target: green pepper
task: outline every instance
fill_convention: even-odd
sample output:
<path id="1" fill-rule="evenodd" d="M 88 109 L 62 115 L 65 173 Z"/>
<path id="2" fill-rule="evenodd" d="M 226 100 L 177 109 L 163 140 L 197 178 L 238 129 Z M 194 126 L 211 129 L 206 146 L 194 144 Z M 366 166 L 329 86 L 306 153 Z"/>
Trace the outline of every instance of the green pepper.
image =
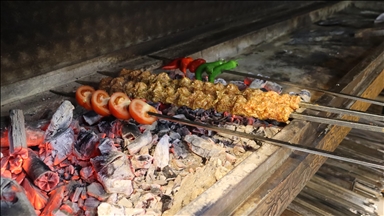
<path id="1" fill-rule="evenodd" d="M 222 73 L 223 70 L 230 70 L 236 68 L 238 66 L 238 62 L 235 60 L 231 60 L 214 68 L 212 73 L 209 74 L 209 82 L 214 83 L 215 77 Z"/>
<path id="2" fill-rule="evenodd" d="M 207 72 L 209 76 L 209 72 L 210 73 L 214 71 L 210 68 L 214 68 L 213 69 L 216 67 L 223 64 L 224 62 L 223 60 L 219 60 L 214 62 L 205 63 L 201 65 L 196 69 L 195 76 L 196 80 L 202 80 L 202 74 L 203 72 Z M 208 71 L 209 70 L 211 71 Z"/>

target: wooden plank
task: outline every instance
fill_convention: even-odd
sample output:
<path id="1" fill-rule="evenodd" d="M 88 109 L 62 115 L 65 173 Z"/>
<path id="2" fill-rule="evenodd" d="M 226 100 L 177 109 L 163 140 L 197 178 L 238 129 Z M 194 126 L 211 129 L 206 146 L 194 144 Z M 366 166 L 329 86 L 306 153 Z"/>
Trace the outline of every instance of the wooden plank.
<path id="1" fill-rule="evenodd" d="M 326 160 L 324 157 L 293 152 L 292 154 L 274 174 L 266 182 L 263 186 L 254 191 L 250 199 L 241 206 L 233 215 L 252 214 L 256 213 L 266 215 L 278 215 L 283 211 L 301 190 L 309 180 Z M 369 98 L 374 98 L 378 96 L 384 87 L 383 52 L 383 43 L 373 53 L 346 75 L 344 81 L 355 79 L 343 88 L 343 92 L 358 95 Z M 344 127 L 319 125 L 311 123 L 309 128 L 303 132 L 303 136 L 307 141 L 305 143 L 311 145 L 307 140 L 314 143 L 316 147 L 324 149 L 329 151 L 333 151 L 348 133 L 352 129 Z M 364 111 L 369 108 L 369 104 L 358 101 L 359 102 L 352 102 L 352 105 L 347 106 L 351 109 Z M 357 120 L 357 117 L 343 116 L 342 119 Z M 366 67 L 360 73 L 356 73 L 363 67 Z M 339 103 L 341 100 L 332 100 Z M 375 59 L 372 62 L 368 63 L 371 59 Z"/>
<path id="2" fill-rule="evenodd" d="M 277 215 L 282 212 L 300 191 L 324 161 L 317 157 L 311 155 L 293 152 L 283 148 L 278 148 L 272 145 L 264 144 L 255 154 L 253 154 L 232 170 L 231 173 L 221 179 L 192 202 L 179 211 L 178 214 L 185 214 L 202 215 L 200 214 L 215 215 L 222 214 L 226 215 L 230 214 L 238 207 L 237 205 L 243 201 L 252 193 L 251 198 L 244 202 L 242 206 L 235 211 L 233 215 L 262 215 L 266 214 Z M 366 53 L 372 53 L 355 67 L 339 82 L 339 86 L 333 89 L 340 92 L 361 95 L 360 91 L 367 89 L 371 93 L 362 95 L 367 97 L 374 98 L 379 94 L 382 88 L 380 71 L 375 70 L 377 67 L 381 67 L 384 43 L 377 48 Z M 274 138 L 285 141 L 303 144 L 314 147 L 322 147 L 326 144 L 332 147 L 327 149 L 332 149 L 336 147 L 348 132 L 349 128 L 336 127 L 294 120 L 287 126 Z M 323 96 L 318 104 L 327 105 L 340 105 L 343 107 L 349 107 L 342 104 L 350 102 L 349 100 L 339 100 L 332 96 Z M 328 116 L 328 113 L 318 113 L 322 116 Z M 270 155 L 264 160 L 264 154 Z M 376 92 L 370 90 L 377 88 Z M 360 107 L 361 111 L 366 108 Z M 323 138 L 324 134 L 328 136 Z M 220 194 L 216 196 L 212 194 Z M 318 137 L 321 137 L 320 142 Z"/>
<path id="3" fill-rule="evenodd" d="M 25 125 L 23 111 L 18 109 L 16 110 L 10 110 L 9 114 L 10 118 L 11 125 L 10 127 L 9 134 L 10 152 L 13 153 L 15 149 L 20 148 L 27 148 L 27 143 Z"/>

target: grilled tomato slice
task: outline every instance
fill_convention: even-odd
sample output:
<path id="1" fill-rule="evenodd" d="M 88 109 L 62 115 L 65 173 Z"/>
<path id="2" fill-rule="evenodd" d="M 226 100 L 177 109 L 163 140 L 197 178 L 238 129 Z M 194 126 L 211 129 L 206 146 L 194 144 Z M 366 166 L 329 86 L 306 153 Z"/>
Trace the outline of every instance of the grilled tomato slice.
<path id="1" fill-rule="evenodd" d="M 119 119 L 128 120 L 131 118 L 129 111 L 129 105 L 131 102 L 131 101 L 127 95 L 125 93 L 121 92 L 116 92 L 111 95 L 108 105 L 110 111 L 112 115 Z"/>
<path id="2" fill-rule="evenodd" d="M 107 116 L 111 115 L 111 113 L 108 107 L 108 105 L 110 98 L 109 94 L 106 91 L 102 90 L 96 90 L 92 95 L 91 102 L 93 110 L 98 114 L 102 116 Z"/>
<path id="3" fill-rule="evenodd" d="M 95 89 L 93 87 L 84 85 L 79 87 L 76 92 L 76 100 L 79 105 L 88 110 L 92 110 L 91 99 L 92 95 L 95 91 Z"/>
<path id="4" fill-rule="evenodd" d="M 147 111 L 148 112 L 152 112 L 157 113 L 157 112 L 156 108 L 148 104 L 144 101 L 140 99 L 133 99 L 130 104 L 129 107 L 129 112 L 132 118 L 136 121 L 141 124 L 150 124 L 154 123 L 157 119 L 158 118 L 148 115 Z"/>

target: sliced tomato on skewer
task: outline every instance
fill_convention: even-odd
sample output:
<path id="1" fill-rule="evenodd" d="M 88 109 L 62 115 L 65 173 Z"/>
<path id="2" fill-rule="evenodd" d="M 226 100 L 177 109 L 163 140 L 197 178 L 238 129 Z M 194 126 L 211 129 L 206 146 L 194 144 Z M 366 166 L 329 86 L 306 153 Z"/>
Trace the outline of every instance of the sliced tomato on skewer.
<path id="1" fill-rule="evenodd" d="M 96 90 L 92 95 L 91 102 L 93 110 L 98 114 L 102 116 L 107 116 L 111 115 L 108 105 L 110 98 L 109 94 L 106 91 L 102 90 Z"/>
<path id="2" fill-rule="evenodd" d="M 129 105 L 131 102 L 131 101 L 127 95 L 125 93 L 121 92 L 117 92 L 112 94 L 108 104 L 109 109 L 112 115 L 119 119 L 128 120 L 132 117 L 131 116 L 129 112 Z"/>
<path id="3" fill-rule="evenodd" d="M 92 110 L 91 99 L 92 95 L 95 91 L 95 89 L 93 87 L 84 85 L 79 87 L 76 92 L 76 100 L 79 105 L 88 110 Z"/>
<path id="4" fill-rule="evenodd" d="M 140 99 L 133 99 L 130 104 L 129 107 L 129 112 L 132 118 L 141 124 L 150 124 L 154 123 L 157 119 L 156 117 L 152 116 L 151 116 L 146 112 L 152 112 L 157 113 L 157 112 L 156 108 L 148 104 L 142 100 Z"/>

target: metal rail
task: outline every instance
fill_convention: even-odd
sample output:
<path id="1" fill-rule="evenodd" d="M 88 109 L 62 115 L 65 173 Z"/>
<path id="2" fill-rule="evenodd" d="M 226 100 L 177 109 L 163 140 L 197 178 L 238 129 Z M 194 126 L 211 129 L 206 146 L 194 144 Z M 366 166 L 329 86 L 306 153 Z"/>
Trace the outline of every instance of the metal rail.
<path id="1" fill-rule="evenodd" d="M 359 97 L 360 96 L 355 96 L 338 92 L 335 92 L 327 90 L 305 86 L 299 84 L 293 83 L 286 81 L 279 80 L 271 78 L 267 78 L 262 76 L 240 72 L 229 70 L 231 71 L 223 71 L 226 73 L 237 75 L 245 77 L 250 77 L 279 83 L 280 84 L 296 87 L 314 91 L 321 92 L 333 95 L 344 98 L 355 100 L 357 100 L 373 104 L 381 106 L 384 106 L 384 102 L 379 101 L 371 99 Z"/>
<path id="2" fill-rule="evenodd" d="M 350 115 L 355 116 L 369 120 L 380 121 L 384 121 L 384 116 L 370 113 L 362 112 L 363 111 L 352 110 L 334 107 L 331 107 L 314 104 L 302 102 L 299 104 L 300 108 L 307 108 L 315 110 L 323 111 L 328 112 L 339 114 Z"/>
<path id="3" fill-rule="evenodd" d="M 340 156 L 332 152 L 301 145 L 293 144 L 275 139 L 271 139 L 260 136 L 245 133 L 231 130 L 201 123 L 197 122 L 194 122 L 182 119 L 179 119 L 165 115 L 160 114 L 151 112 L 148 112 L 149 115 L 155 116 L 162 119 L 185 125 L 202 128 L 218 132 L 254 140 L 258 140 L 273 144 L 282 147 L 290 148 L 290 149 L 312 154 L 323 156 L 330 158 L 352 163 L 384 170 L 384 165 L 372 163 L 371 162 L 363 161 L 351 158 Z"/>

